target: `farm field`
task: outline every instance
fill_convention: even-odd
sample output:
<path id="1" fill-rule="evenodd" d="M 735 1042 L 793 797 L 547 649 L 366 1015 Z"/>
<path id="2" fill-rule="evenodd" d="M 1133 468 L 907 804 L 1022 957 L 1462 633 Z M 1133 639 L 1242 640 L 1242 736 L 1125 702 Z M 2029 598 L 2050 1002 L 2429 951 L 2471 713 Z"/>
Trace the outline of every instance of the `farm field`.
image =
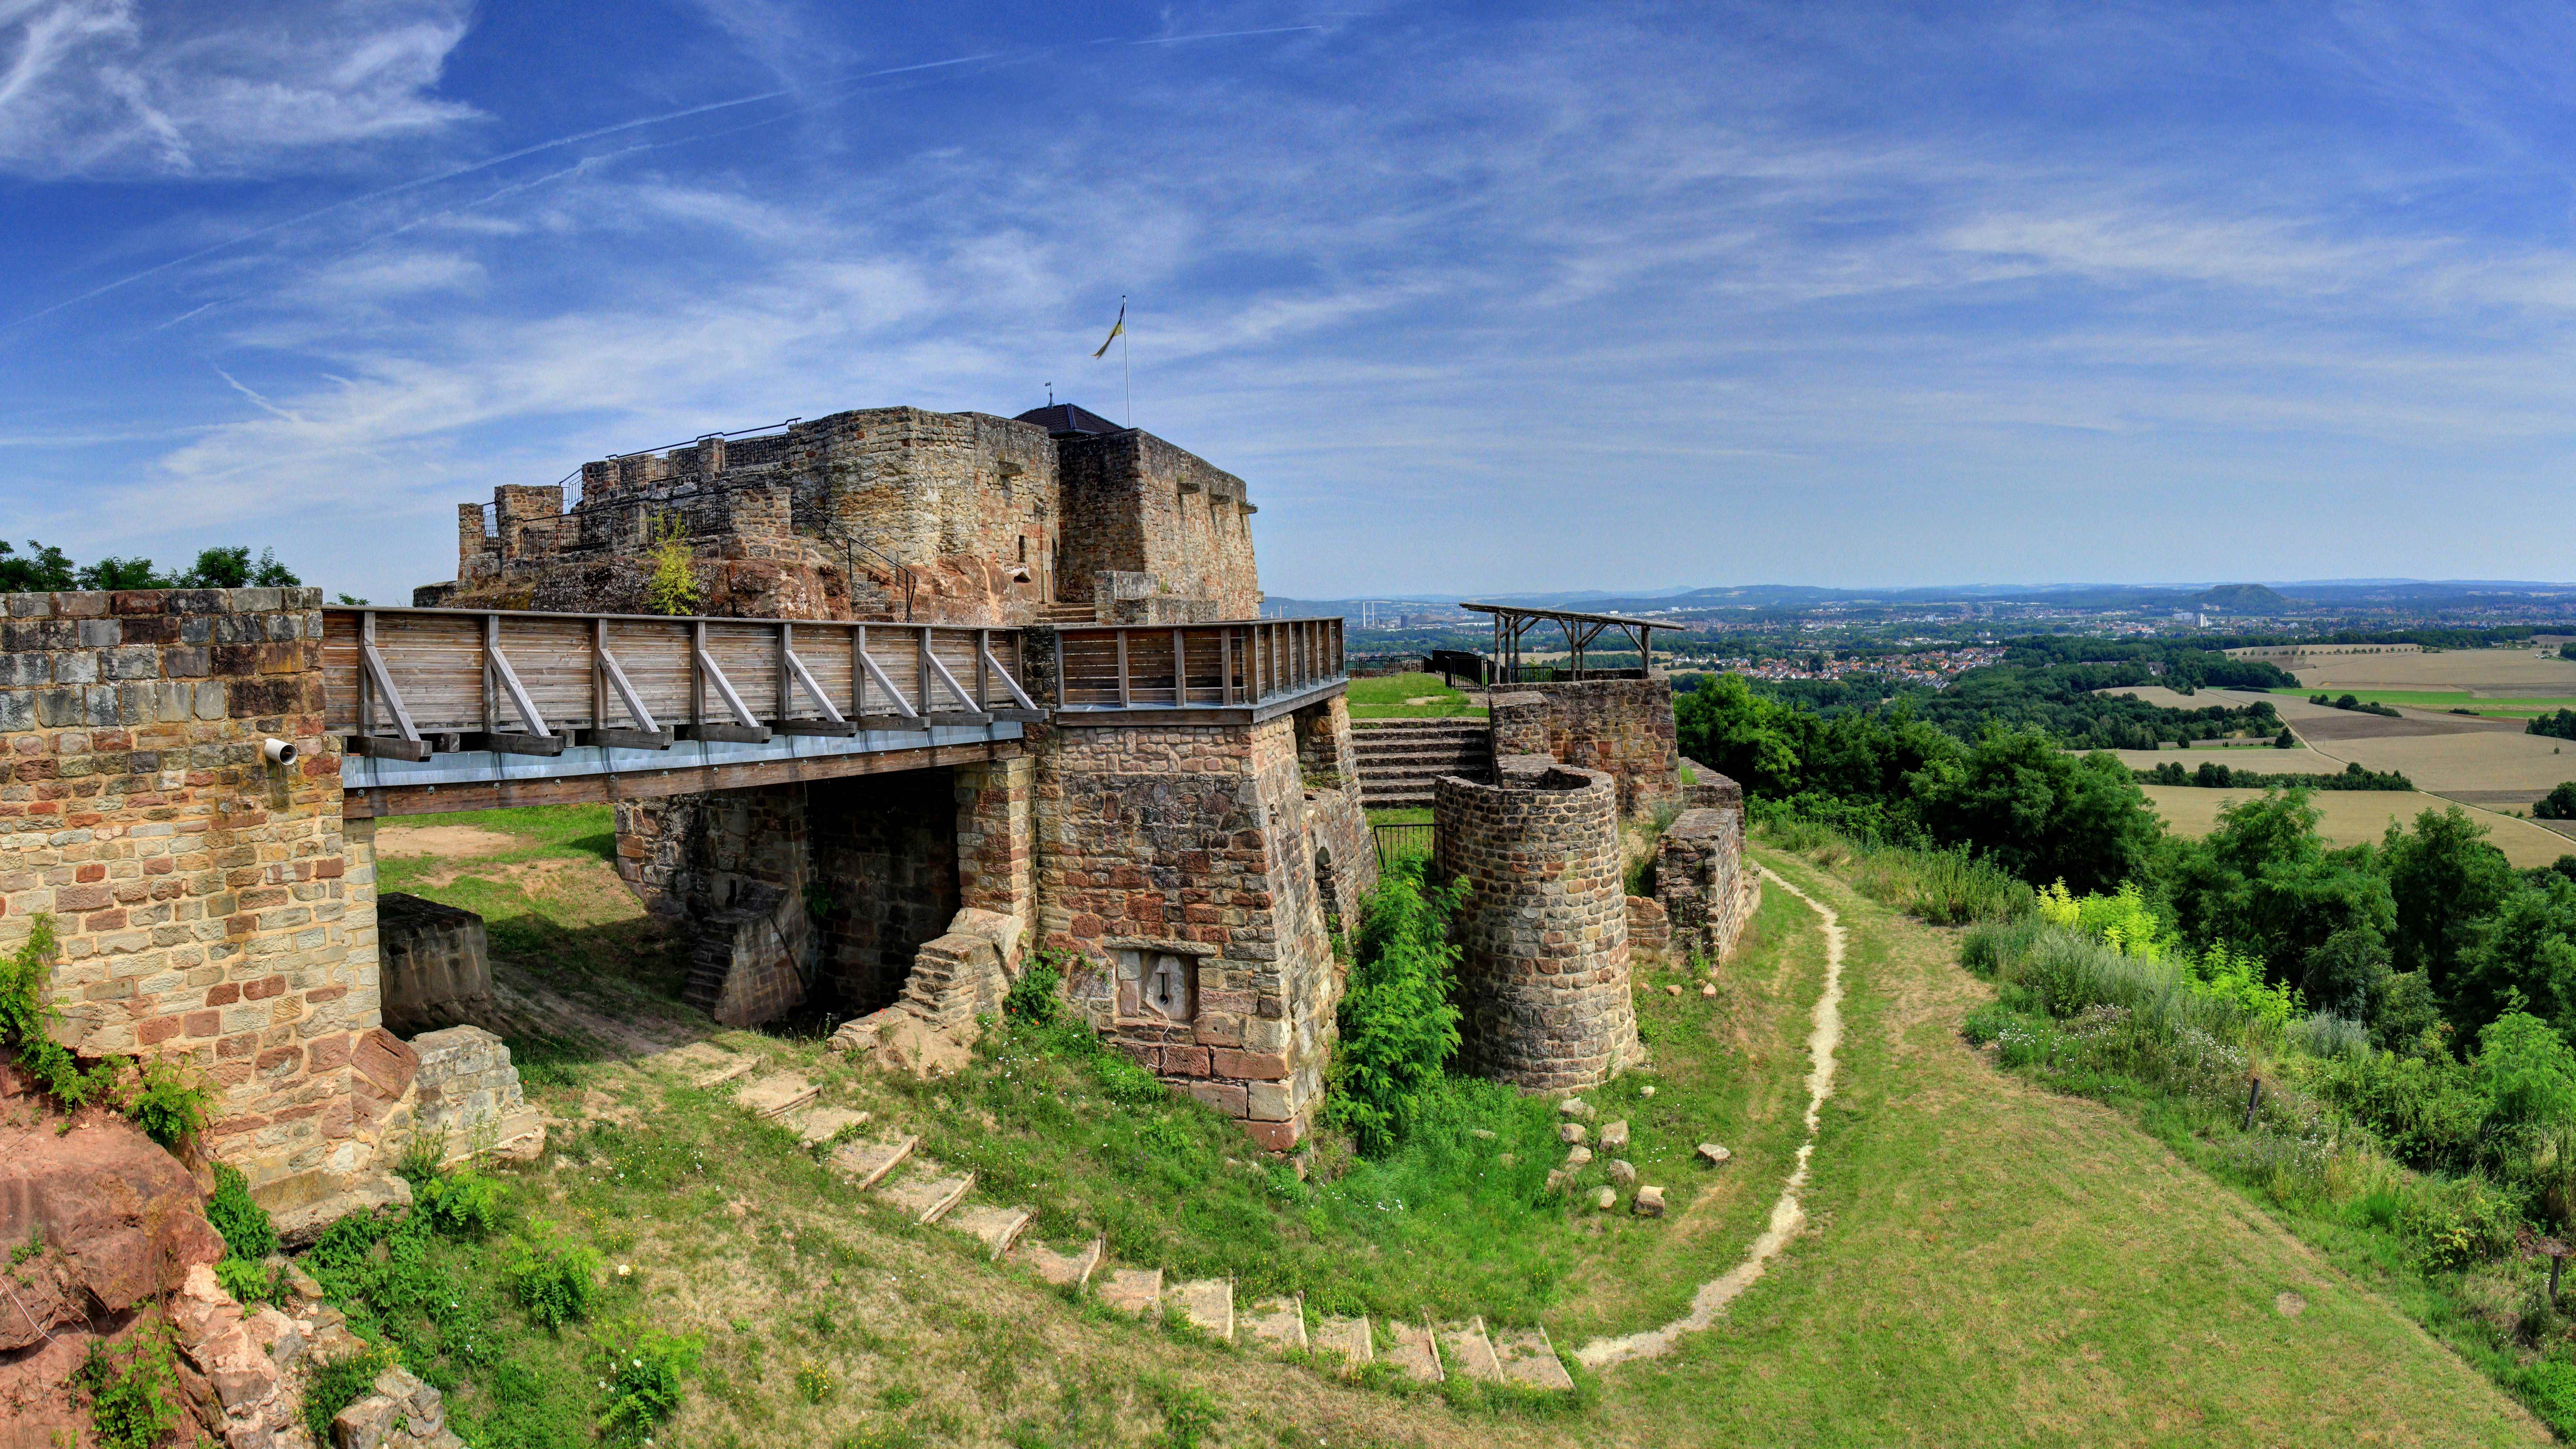
<path id="1" fill-rule="evenodd" d="M 2333 774 L 2342 772 L 2346 762 L 2303 747 L 2284 751 L 2266 744 L 2233 744 L 2222 746 L 2205 741 L 2188 750 L 2167 749 L 2162 751 L 2110 750 L 2128 768 L 2142 770 L 2170 763 L 2194 770 L 2202 763 L 2218 763 L 2229 767 L 2269 774 Z"/>
<path id="2" fill-rule="evenodd" d="M 2428 711 L 2447 711 L 2457 708 L 2473 709 L 2484 715 L 2526 719 L 2535 714 L 2576 707 L 2576 696 L 2501 696 L 2465 691 L 2434 691 L 2357 687 L 2338 684 L 2331 686 L 2317 686 L 2317 692 L 2351 693 L 2365 701 Z M 2275 689 L 2273 695 L 2304 698 L 2309 690 Z"/>
<path id="3" fill-rule="evenodd" d="M 2322 812 L 2319 834 L 2339 846 L 2379 842 L 2392 819 L 2411 823 L 2423 810 L 2441 810 L 2455 802 L 2424 792 L 2329 791 L 2312 794 L 2311 803 Z M 2219 811 L 2230 804 L 2260 797 L 2262 791 L 2181 786 L 2144 786 L 2151 803 L 2177 834 L 2198 838 L 2215 828 Z M 2482 812 L 2475 818 L 2490 831 L 2490 839 L 2517 869 L 2549 865 L 2562 855 L 2576 852 L 2576 842 L 2531 822 Z"/>
<path id="4" fill-rule="evenodd" d="M 2359 655 L 2324 661 L 2316 667 L 2294 671 L 2306 691 L 2352 692 L 2366 696 L 2372 691 L 2417 692 L 2468 697 L 2506 699 L 2576 698 L 2576 662 L 2559 657 L 2553 649 L 2546 652 L 2530 649 L 2473 649 L 2411 654 Z"/>
<path id="5" fill-rule="evenodd" d="M 2402 772 L 2421 790 L 2491 807 L 2524 807 L 2564 781 L 2576 778 L 2576 744 L 2512 730 L 2479 730 L 2454 733 L 2392 735 L 2310 740 L 2309 751 L 2329 760 L 2359 762 L 2368 770 Z M 2308 739 L 2304 721 L 2292 721 L 2293 727 Z"/>

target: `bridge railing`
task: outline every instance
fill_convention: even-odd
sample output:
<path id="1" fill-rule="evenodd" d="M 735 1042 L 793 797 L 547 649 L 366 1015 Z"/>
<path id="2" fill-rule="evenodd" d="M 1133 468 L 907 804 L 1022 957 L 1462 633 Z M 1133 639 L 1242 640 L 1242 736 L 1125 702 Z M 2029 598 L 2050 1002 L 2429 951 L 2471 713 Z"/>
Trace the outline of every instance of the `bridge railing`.
<path id="1" fill-rule="evenodd" d="M 432 752 L 474 749 L 550 756 L 573 744 L 658 749 L 681 739 L 758 743 L 780 734 L 838 735 L 1044 717 L 1025 690 L 1018 630 L 934 625 L 423 609 L 326 609 L 323 645 L 326 729 L 350 736 L 352 753 L 425 760 Z"/>
<path id="2" fill-rule="evenodd" d="M 1254 708 L 1308 695 L 1348 681 L 1340 617 L 1176 625 L 1072 625 L 1057 630 L 1055 703 L 1066 712 L 1174 708 Z"/>

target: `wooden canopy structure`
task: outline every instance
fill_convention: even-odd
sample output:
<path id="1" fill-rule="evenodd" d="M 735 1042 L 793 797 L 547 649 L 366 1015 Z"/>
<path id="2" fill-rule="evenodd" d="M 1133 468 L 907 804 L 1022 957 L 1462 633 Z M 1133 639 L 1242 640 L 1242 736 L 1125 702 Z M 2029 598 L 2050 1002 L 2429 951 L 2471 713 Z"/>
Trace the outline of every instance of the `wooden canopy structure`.
<path id="1" fill-rule="evenodd" d="M 1678 630 L 1680 625 L 1604 614 L 1470 602 L 1458 605 L 1465 610 L 1488 614 L 1493 618 L 1495 682 L 1520 682 L 1523 678 L 1524 640 L 1530 631 L 1549 624 L 1561 628 L 1569 655 L 1568 672 L 1570 678 L 1585 678 L 1584 653 L 1602 633 L 1616 628 L 1638 652 L 1641 676 L 1652 672 L 1650 637 L 1653 629 Z M 1593 671 L 1594 677 L 1605 677 L 1605 671 Z"/>

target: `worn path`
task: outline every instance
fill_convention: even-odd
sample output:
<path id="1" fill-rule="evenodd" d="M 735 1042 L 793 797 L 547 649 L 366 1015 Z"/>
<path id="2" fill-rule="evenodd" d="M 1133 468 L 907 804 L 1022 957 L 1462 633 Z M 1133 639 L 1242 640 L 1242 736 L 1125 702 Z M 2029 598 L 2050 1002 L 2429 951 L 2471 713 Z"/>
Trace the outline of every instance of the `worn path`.
<path id="1" fill-rule="evenodd" d="M 1667 1353 L 1679 1335 L 1707 1330 L 1727 1304 L 1760 1278 L 1771 1259 L 1778 1255 L 1807 1223 L 1802 1198 L 1809 1180 L 1822 1106 L 1832 1092 L 1841 1033 L 1842 967 L 1846 940 L 1838 913 L 1764 867 L 1762 877 L 1801 900 L 1820 917 L 1826 944 L 1826 971 L 1823 989 L 1813 1010 L 1807 1044 L 1810 1058 L 1804 1140 L 1797 1153 L 1796 1164 L 1772 1210 L 1766 1227 L 1742 1260 L 1725 1274 L 1700 1287 L 1687 1314 L 1660 1327 L 1633 1334 L 1595 1339 L 1575 1351 L 1576 1359 L 1593 1368 Z"/>

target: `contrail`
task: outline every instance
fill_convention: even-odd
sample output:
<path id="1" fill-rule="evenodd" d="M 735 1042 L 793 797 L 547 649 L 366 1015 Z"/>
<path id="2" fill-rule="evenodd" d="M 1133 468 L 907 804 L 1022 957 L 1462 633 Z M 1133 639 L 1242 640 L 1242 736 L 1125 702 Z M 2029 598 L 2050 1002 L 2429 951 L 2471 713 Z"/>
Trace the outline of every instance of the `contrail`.
<path id="1" fill-rule="evenodd" d="M 536 143 L 473 163 L 339 200 L 143 269 L 0 325 L 0 332 L 6 332 L 168 270 L 354 206 L 432 186 L 542 152 L 643 127 L 793 96 L 796 91 L 782 89 L 718 101 L 603 126 Z M 851 78 L 857 81 L 968 64 L 999 57 L 1000 52 L 982 54 L 883 69 Z"/>

